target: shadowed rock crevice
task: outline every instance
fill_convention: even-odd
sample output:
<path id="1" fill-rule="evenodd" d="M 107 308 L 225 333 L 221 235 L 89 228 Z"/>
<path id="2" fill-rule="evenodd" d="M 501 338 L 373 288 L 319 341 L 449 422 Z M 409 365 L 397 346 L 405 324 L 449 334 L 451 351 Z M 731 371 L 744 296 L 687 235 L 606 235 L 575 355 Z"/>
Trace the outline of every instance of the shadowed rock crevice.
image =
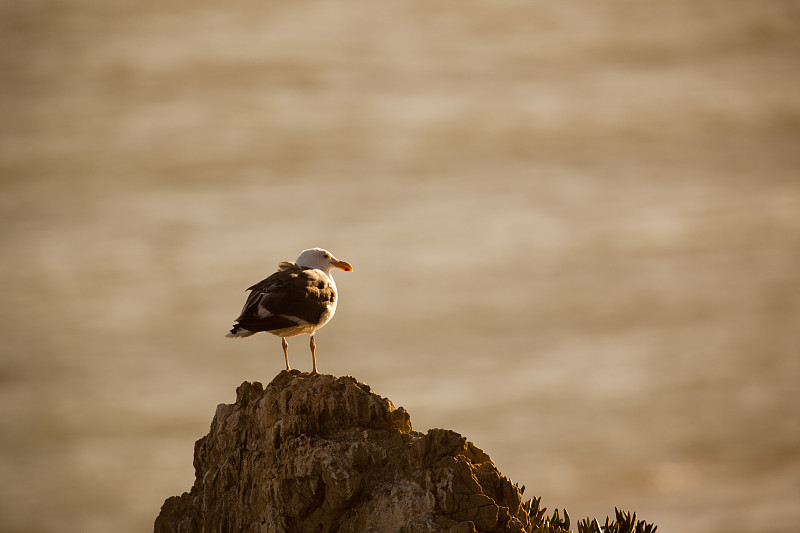
<path id="1" fill-rule="evenodd" d="M 166 500 L 155 523 L 155 533 L 178 532 L 433 532 L 521 532 L 529 530 L 530 522 L 519 489 L 496 469 L 489 456 L 461 435 L 449 430 L 433 429 L 424 434 L 412 430 L 409 414 L 352 377 L 312 376 L 295 371 L 283 371 L 264 389 L 260 383 L 245 382 L 238 388 L 235 404 L 219 404 L 208 435 L 196 442 L 194 455 L 195 483 L 189 492 Z"/>

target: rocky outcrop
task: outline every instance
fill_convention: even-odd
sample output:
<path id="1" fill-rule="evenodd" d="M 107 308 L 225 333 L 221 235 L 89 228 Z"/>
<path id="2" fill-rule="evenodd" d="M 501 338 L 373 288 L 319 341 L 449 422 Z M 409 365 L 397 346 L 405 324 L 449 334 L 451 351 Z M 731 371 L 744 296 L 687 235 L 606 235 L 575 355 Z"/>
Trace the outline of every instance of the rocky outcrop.
<path id="1" fill-rule="evenodd" d="M 529 514 L 517 487 L 499 472 L 488 455 L 456 432 L 434 428 L 424 434 L 412 430 L 409 414 L 352 377 L 313 376 L 295 371 L 283 371 L 264 389 L 260 383 L 243 383 L 237 390 L 236 403 L 218 405 L 209 434 L 196 442 L 194 455 L 195 483 L 189 492 L 166 500 L 155 523 L 155 532 L 258 532 L 262 533 L 433 532 L 521 532 L 530 530 Z"/>

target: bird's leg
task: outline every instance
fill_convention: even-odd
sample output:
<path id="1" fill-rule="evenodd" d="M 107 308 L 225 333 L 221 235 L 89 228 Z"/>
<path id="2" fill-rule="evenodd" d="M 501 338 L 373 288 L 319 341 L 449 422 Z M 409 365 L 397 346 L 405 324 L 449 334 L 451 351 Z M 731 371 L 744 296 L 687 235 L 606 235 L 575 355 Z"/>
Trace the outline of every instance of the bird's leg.
<path id="1" fill-rule="evenodd" d="M 316 366 L 315 351 L 316 347 L 315 340 L 313 332 L 310 336 L 310 345 L 312 356 L 312 361 L 313 369 L 311 373 L 312 375 L 316 375 L 318 374 Z"/>
<path id="2" fill-rule="evenodd" d="M 289 363 L 288 354 L 288 343 L 284 337 L 281 337 L 282 342 L 282 346 L 284 353 L 285 356 L 286 370 L 289 371 L 291 370 Z"/>

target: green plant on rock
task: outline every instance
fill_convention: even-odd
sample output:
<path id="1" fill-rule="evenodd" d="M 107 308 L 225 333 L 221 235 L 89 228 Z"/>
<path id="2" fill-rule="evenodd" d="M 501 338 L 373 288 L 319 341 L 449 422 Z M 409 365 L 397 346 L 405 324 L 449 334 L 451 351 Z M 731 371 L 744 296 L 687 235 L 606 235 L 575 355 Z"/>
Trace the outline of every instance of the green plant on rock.
<path id="1" fill-rule="evenodd" d="M 577 522 L 577 533 L 655 533 L 657 526 L 649 524 L 642 520 L 636 521 L 636 513 L 632 514 L 615 508 L 616 518 L 612 521 L 606 516 L 605 524 L 601 526 L 597 519 L 589 518 Z M 571 533 L 569 513 L 564 509 L 562 518 L 559 513 L 559 509 L 555 510 L 551 516 L 546 516 L 546 508 L 541 507 L 541 496 L 527 501 L 523 503 L 523 508 L 527 513 L 530 520 L 530 533 Z"/>

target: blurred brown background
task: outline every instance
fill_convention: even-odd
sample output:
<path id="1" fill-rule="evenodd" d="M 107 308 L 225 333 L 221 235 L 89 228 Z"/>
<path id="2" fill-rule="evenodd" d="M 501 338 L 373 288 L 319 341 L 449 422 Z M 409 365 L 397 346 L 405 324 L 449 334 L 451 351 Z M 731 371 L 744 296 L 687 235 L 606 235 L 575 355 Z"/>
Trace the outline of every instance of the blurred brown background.
<path id="1" fill-rule="evenodd" d="M 283 367 L 280 341 L 266 333 L 240 342 L 223 338 L 244 301 L 245 288 L 306 247 L 324 246 L 356 266 L 352 274 L 336 272 L 341 298 L 337 318 L 317 335 L 320 371 L 356 377 L 410 411 L 416 430 L 444 427 L 459 431 L 485 449 L 503 472 L 550 508 L 566 507 L 574 519 L 630 508 L 665 532 L 786 532 L 800 522 L 800 16 L 800 1 L 573 1 L 236 2 L 232 3 L 8 0 L 0 4 L 1 321 L 0 332 L 0 530 L 12 532 L 136 532 L 149 530 L 163 500 L 192 486 L 192 443 L 207 432 L 216 404 L 233 401 L 235 387 L 244 380 L 270 381 Z M 293 366 L 310 370 L 307 336 L 290 341 Z"/>

